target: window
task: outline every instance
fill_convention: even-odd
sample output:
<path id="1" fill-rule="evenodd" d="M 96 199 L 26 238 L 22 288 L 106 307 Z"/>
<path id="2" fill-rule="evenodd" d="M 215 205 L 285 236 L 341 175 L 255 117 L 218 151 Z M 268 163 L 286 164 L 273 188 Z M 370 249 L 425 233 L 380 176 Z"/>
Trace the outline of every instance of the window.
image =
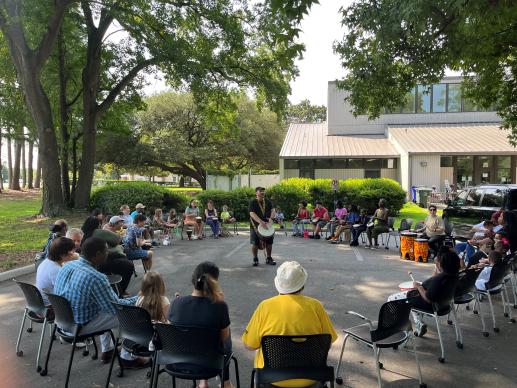
<path id="1" fill-rule="evenodd" d="M 447 111 L 450 112 L 460 112 L 461 110 L 461 85 L 459 84 L 448 84 L 448 88 Z"/>
<path id="2" fill-rule="evenodd" d="M 478 159 L 479 166 L 481 175 L 479 181 L 482 184 L 491 183 L 493 177 L 492 176 L 493 157 L 489 156 L 480 156 Z"/>
<path id="3" fill-rule="evenodd" d="M 362 169 L 363 167 L 363 159 L 348 159 L 348 168 L 351 169 Z"/>
<path id="4" fill-rule="evenodd" d="M 487 189 L 485 189 L 485 192 L 482 201 L 482 206 L 491 207 L 495 207 L 500 208 L 504 206 L 504 192 L 499 189 L 491 188 Z"/>
<path id="5" fill-rule="evenodd" d="M 511 156 L 498 156 L 496 158 L 497 178 L 497 182 L 507 184 L 512 183 L 511 162 Z"/>
<path id="6" fill-rule="evenodd" d="M 396 169 L 397 167 L 397 159 L 382 159 L 382 168 L 389 169 Z"/>
<path id="7" fill-rule="evenodd" d="M 294 159 L 284 159 L 284 169 L 298 169 L 299 167 L 299 165 L 298 160 Z"/>
<path id="8" fill-rule="evenodd" d="M 465 98 L 463 100 L 463 111 L 471 112 L 472 111 L 479 111 L 481 110 L 473 99 Z"/>
<path id="9" fill-rule="evenodd" d="M 319 169 L 331 169 L 332 167 L 332 159 L 316 159 L 314 168 Z"/>
<path id="10" fill-rule="evenodd" d="M 401 113 L 414 113 L 415 111 L 415 90 L 413 89 L 412 91 L 407 93 L 406 96 L 404 105 L 400 108 Z"/>
<path id="11" fill-rule="evenodd" d="M 458 188 L 467 187 L 473 183 L 473 156 L 457 156 L 457 174 L 456 179 Z"/>
<path id="12" fill-rule="evenodd" d="M 433 104 L 432 108 L 433 112 L 445 112 L 446 110 L 446 88 L 447 90 L 446 84 L 435 84 L 437 85 L 433 85 L 432 89 L 433 91 L 432 96 L 433 100 Z"/>
<path id="13" fill-rule="evenodd" d="M 416 111 L 419 113 L 426 113 L 431 111 L 431 88 L 427 86 L 419 85 L 417 87 Z"/>
<path id="14" fill-rule="evenodd" d="M 465 191 L 460 191 L 455 200 L 455 204 L 458 206 L 462 206 L 465 205 L 468 194 L 468 190 L 463 190 Z"/>
<path id="15" fill-rule="evenodd" d="M 303 160 L 299 160 L 299 177 L 302 178 L 307 178 L 314 179 L 315 174 L 314 173 L 314 160 L 310 159 L 301 159 Z"/>
<path id="16" fill-rule="evenodd" d="M 452 156 L 441 156 L 440 161 L 440 167 L 453 167 L 453 165 Z"/>
<path id="17" fill-rule="evenodd" d="M 347 160 L 345 159 L 334 159 L 332 163 L 333 168 L 336 169 L 346 169 L 347 167 Z"/>
<path id="18" fill-rule="evenodd" d="M 365 178 L 379 178 L 381 177 L 381 173 L 379 169 L 373 170 L 374 169 L 368 170 L 369 169 L 365 170 L 364 175 Z"/>
<path id="19" fill-rule="evenodd" d="M 382 166 L 382 160 L 380 159 L 365 159 L 364 162 L 364 168 L 367 169 L 380 169 Z"/>

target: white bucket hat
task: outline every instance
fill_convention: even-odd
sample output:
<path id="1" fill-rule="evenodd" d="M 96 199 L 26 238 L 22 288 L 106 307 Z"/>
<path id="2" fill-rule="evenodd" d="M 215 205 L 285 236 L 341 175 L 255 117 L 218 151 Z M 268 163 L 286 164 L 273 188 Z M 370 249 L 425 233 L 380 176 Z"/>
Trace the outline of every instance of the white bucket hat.
<path id="1" fill-rule="evenodd" d="M 308 275 L 306 271 L 298 262 L 294 261 L 287 261 L 281 264 L 277 270 L 277 274 L 274 280 L 276 288 L 280 294 L 289 294 L 294 293 L 302 289 L 306 282 Z"/>

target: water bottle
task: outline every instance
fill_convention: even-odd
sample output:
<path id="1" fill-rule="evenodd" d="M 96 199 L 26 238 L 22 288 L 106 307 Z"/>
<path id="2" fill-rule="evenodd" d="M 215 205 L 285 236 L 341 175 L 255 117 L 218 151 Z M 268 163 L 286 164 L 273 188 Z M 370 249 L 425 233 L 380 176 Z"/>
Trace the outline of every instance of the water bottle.
<path id="1" fill-rule="evenodd" d="M 308 230 L 304 230 L 303 237 L 304 238 L 306 239 L 309 238 L 309 234 Z"/>

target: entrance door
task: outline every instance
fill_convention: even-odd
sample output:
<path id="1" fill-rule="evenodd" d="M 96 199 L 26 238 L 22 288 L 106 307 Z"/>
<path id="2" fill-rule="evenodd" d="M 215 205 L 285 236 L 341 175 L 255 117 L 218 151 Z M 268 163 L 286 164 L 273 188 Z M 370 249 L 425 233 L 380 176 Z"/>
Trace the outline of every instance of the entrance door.
<path id="1" fill-rule="evenodd" d="M 299 160 L 299 177 L 301 178 L 305 178 L 314 179 L 315 176 L 314 171 L 314 160 L 308 159 L 303 159 Z"/>

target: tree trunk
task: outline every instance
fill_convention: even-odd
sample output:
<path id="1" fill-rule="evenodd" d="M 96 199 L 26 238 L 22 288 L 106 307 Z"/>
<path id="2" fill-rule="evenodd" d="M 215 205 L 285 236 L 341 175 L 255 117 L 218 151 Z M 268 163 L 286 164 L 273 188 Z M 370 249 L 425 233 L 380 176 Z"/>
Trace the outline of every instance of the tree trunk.
<path id="1" fill-rule="evenodd" d="M 80 136 L 74 136 L 72 140 L 72 178 L 71 193 L 72 207 L 75 207 L 75 196 L 77 185 L 77 173 L 78 169 L 77 150 L 77 143 Z"/>
<path id="2" fill-rule="evenodd" d="M 41 185 L 41 156 L 38 148 L 38 156 L 37 163 L 35 180 L 34 184 L 34 188 L 36 189 L 40 189 Z"/>
<path id="3" fill-rule="evenodd" d="M 57 46 L 58 44 L 59 83 L 59 107 L 60 119 L 61 141 L 61 179 L 63 195 L 63 199 L 67 205 L 70 205 L 70 195 L 69 164 L 69 143 L 70 137 L 68 129 L 69 108 L 67 102 L 66 94 L 67 90 L 67 78 L 65 66 L 65 53 L 63 43 L 63 35 L 62 29 L 58 35 Z"/>
<path id="4" fill-rule="evenodd" d="M 0 127 L 0 193 L 4 190 L 3 179 L 3 168 L 1 153 L 2 155 L 2 130 Z"/>
<path id="5" fill-rule="evenodd" d="M 31 139 L 29 142 L 28 154 L 28 158 L 27 179 L 27 185 L 28 189 L 32 189 L 34 188 L 33 183 L 33 159 L 34 147 L 34 143 Z"/>
<path id="6" fill-rule="evenodd" d="M 25 143 L 25 138 L 24 133 L 21 140 L 21 168 L 22 184 L 22 188 L 26 188 L 27 184 L 27 173 L 26 168 L 27 168 L 26 164 Z"/>
<path id="7" fill-rule="evenodd" d="M 185 186 L 185 180 L 184 176 L 180 176 L 179 182 L 179 186 L 180 188 L 184 188 Z"/>
<path id="8" fill-rule="evenodd" d="M 22 144 L 19 138 L 15 140 L 14 162 L 13 172 L 12 179 L 12 190 L 21 190 L 19 182 L 20 178 L 20 164 L 21 158 Z"/>
<path id="9" fill-rule="evenodd" d="M 11 134 L 11 130 L 7 128 L 7 145 L 8 165 L 8 188 L 12 190 L 13 182 L 13 177 L 12 156 L 12 147 Z"/>

